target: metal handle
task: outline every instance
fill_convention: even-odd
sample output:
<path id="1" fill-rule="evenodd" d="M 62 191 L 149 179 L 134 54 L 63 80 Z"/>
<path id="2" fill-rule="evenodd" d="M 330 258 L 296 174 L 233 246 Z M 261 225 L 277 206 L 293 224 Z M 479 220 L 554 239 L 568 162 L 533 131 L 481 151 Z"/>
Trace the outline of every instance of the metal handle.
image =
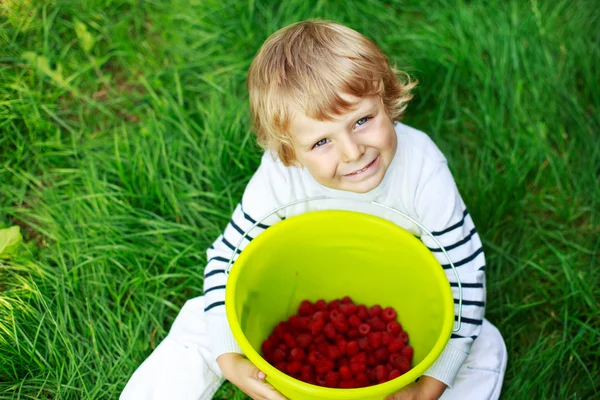
<path id="1" fill-rule="evenodd" d="M 462 315 L 462 285 L 457 271 L 453 263 L 446 250 L 430 231 L 426 229 L 423 225 L 408 215 L 391 207 L 382 204 L 374 201 L 367 202 L 354 199 L 345 199 L 323 196 L 313 197 L 288 203 L 272 211 L 257 221 L 246 231 L 243 234 L 234 250 L 232 257 L 230 257 L 225 273 L 229 275 L 235 257 L 243 241 L 252 230 L 266 219 L 280 211 L 295 205 L 307 202 L 322 200 L 336 200 L 353 201 L 365 204 L 372 204 L 393 212 L 407 219 L 416 225 L 432 239 L 439 247 L 447 259 L 455 275 L 457 282 L 459 294 L 458 305 L 459 307 L 457 324 L 453 330 L 453 332 L 457 332 L 461 329 Z"/>

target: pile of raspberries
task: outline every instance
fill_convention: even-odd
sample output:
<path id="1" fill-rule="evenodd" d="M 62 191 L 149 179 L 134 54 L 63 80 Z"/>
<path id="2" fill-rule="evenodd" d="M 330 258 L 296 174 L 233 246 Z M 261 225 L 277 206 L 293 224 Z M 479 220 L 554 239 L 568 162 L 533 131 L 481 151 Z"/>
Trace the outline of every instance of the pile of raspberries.
<path id="1" fill-rule="evenodd" d="M 282 372 L 307 383 L 330 388 L 358 388 L 379 384 L 396 378 L 410 370 L 414 351 L 408 343 L 409 337 L 397 320 L 397 313 L 392 307 L 382 308 L 379 304 L 368 308 L 364 305 L 356 305 L 349 296 L 329 302 L 318 300 L 315 304 L 305 299 L 300 305 L 297 314 L 278 324 L 261 346 L 262 354 L 265 360 Z"/>

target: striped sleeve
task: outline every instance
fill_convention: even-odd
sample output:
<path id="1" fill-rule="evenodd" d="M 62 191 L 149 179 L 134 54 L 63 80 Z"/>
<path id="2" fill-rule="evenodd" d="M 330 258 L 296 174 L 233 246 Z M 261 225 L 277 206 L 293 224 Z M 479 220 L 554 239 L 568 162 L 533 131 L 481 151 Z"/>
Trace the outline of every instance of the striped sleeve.
<path id="1" fill-rule="evenodd" d="M 282 219 L 279 215 L 275 214 L 260 222 L 267 215 L 282 204 L 282 193 L 285 193 L 285 179 L 279 172 L 274 160 L 263 157 L 263 161 L 247 186 L 241 202 L 236 206 L 231 219 L 227 224 L 224 231 L 207 251 L 207 262 L 204 273 L 205 318 L 211 351 L 215 357 L 231 352 L 242 353 L 241 349 L 234 339 L 226 317 L 225 306 L 225 293 L 228 275 L 226 273 L 230 259 L 234 261 L 250 241 L 270 226 Z"/>
<path id="2" fill-rule="evenodd" d="M 473 342 L 480 333 L 484 316 L 486 295 L 485 286 L 485 259 L 482 244 L 472 219 L 460 195 L 446 162 L 440 162 L 417 192 L 415 203 L 416 212 L 420 220 L 436 240 L 423 231 L 420 238 L 439 261 L 447 276 L 453 293 L 455 306 L 455 321 L 458 320 L 459 289 L 456 276 L 447 258 L 436 241 L 444 247 L 456 270 L 462 286 L 462 300 L 461 329 L 453 333 L 447 346 L 437 361 L 425 374 L 433 377 L 452 387 L 458 371 L 468 356 Z"/>

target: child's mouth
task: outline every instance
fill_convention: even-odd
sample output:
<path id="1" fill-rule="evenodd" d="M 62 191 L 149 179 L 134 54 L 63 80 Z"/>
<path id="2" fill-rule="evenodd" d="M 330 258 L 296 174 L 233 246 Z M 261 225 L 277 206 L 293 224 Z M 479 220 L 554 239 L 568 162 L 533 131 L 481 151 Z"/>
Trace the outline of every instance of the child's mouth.
<path id="1" fill-rule="evenodd" d="M 363 168 L 354 172 L 344 175 L 347 177 L 351 177 L 359 175 L 365 172 L 377 162 L 379 158 L 379 156 L 378 156 L 366 166 Z"/>

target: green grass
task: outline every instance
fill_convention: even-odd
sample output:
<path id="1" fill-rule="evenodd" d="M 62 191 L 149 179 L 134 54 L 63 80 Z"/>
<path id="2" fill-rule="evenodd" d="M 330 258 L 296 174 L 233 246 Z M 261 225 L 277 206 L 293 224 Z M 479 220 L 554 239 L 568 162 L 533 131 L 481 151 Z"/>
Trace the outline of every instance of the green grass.
<path id="1" fill-rule="evenodd" d="M 379 1 L 343 2 L 192 0 L 153 1 L 99 0 L 82 2 L 10 0 L 0 3 L 0 228 L 19 224 L 26 242 L 21 255 L 0 261 L 0 398 L 116 399 L 128 378 L 166 334 L 184 300 L 201 294 L 206 247 L 219 235 L 261 157 L 249 130 L 245 75 L 252 57 L 268 34 L 293 21 L 314 17 L 338 20 L 372 37 L 395 62 L 420 80 L 417 93 L 404 122 L 428 132 L 447 156 L 456 180 L 483 239 L 488 263 L 487 318 L 500 327 L 510 352 L 502 399 L 599 399 L 600 353 L 600 86 L 600 10 L 595 1 Z M 234 387 L 226 384 L 215 398 L 244 398 Z"/>

